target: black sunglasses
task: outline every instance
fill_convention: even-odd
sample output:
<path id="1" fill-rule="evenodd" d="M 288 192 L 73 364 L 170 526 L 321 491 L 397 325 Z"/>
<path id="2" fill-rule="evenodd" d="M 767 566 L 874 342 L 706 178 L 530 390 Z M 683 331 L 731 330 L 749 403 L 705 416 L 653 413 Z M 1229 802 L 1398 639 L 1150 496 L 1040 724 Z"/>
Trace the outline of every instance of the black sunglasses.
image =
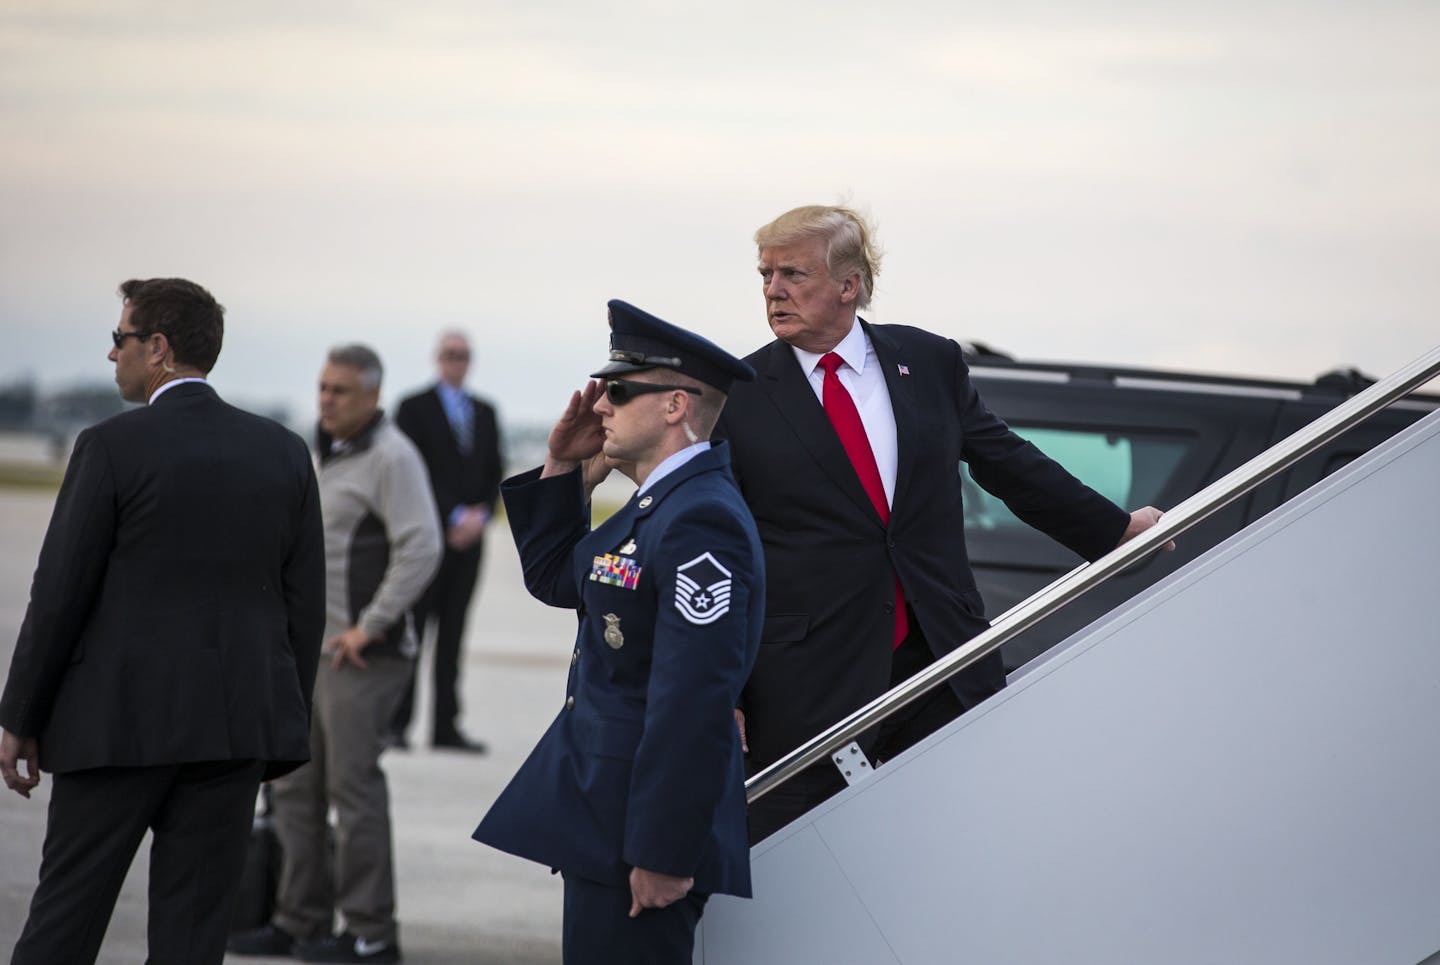
<path id="1" fill-rule="evenodd" d="M 147 332 L 135 331 L 123 332 L 117 329 L 112 332 L 112 339 L 116 349 L 122 348 L 127 338 L 146 339 L 155 333 Z"/>
<path id="2" fill-rule="evenodd" d="M 682 391 L 697 395 L 703 394 L 699 388 L 667 384 L 660 384 L 619 379 L 606 379 L 605 384 L 606 399 L 613 405 L 620 407 L 639 395 L 667 391 Z"/>

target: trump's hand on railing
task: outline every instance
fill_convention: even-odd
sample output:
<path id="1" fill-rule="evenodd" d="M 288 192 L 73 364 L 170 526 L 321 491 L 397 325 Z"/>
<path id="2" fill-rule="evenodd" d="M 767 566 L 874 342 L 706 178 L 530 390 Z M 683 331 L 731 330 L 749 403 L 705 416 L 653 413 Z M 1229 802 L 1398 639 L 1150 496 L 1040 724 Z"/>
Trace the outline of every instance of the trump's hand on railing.
<path id="1" fill-rule="evenodd" d="M 1144 532 L 1158 523 L 1163 515 L 1162 511 L 1152 506 L 1147 506 L 1130 513 L 1130 521 L 1117 546 L 1123 544 Z M 1162 548 L 1167 551 L 1175 551 L 1176 545 L 1173 540 L 1167 542 Z"/>

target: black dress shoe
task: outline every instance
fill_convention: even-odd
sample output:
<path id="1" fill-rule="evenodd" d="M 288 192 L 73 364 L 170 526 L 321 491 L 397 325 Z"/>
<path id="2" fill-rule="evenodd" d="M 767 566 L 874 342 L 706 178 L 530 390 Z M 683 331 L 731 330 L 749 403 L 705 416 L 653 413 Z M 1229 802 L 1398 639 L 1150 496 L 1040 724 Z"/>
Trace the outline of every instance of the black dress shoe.
<path id="1" fill-rule="evenodd" d="M 488 747 L 484 742 L 470 739 L 460 731 L 456 730 L 435 735 L 432 741 L 432 748 L 459 751 L 479 755 L 488 753 Z"/>

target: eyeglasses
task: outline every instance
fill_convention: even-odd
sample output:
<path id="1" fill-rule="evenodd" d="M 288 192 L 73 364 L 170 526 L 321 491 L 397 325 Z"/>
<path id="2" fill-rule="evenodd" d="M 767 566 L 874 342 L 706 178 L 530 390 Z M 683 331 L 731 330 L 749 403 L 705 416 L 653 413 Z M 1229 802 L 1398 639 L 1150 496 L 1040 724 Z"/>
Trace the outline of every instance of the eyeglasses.
<path id="1" fill-rule="evenodd" d="M 669 391 L 682 391 L 700 396 L 704 393 L 699 388 L 668 384 L 661 384 L 619 379 L 609 379 L 605 381 L 606 398 L 612 405 L 622 406 L 641 394 Z"/>
<path id="2" fill-rule="evenodd" d="M 440 353 L 440 358 L 445 361 L 469 361 L 471 357 L 469 351 L 449 350 L 445 350 Z"/>
<path id="3" fill-rule="evenodd" d="M 112 339 L 116 349 L 122 348 L 126 339 L 130 338 L 145 339 L 154 334 L 153 332 L 129 331 L 120 331 L 118 329 L 112 332 Z"/>

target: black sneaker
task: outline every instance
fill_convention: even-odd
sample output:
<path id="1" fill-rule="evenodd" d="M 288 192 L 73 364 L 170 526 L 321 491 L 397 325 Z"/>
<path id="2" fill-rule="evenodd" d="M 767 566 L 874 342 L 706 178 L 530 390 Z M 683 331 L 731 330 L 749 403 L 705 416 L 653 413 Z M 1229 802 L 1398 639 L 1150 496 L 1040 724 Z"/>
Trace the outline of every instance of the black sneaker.
<path id="1" fill-rule="evenodd" d="M 371 963 L 399 963 L 402 959 L 397 940 L 368 940 L 346 932 L 314 941 L 297 942 L 294 947 L 294 956 L 305 962 Z"/>
<path id="2" fill-rule="evenodd" d="M 287 957 L 293 953 L 296 943 L 293 936 L 271 923 L 262 926 L 231 934 L 227 939 L 226 948 L 228 953 L 244 956 Z"/>

